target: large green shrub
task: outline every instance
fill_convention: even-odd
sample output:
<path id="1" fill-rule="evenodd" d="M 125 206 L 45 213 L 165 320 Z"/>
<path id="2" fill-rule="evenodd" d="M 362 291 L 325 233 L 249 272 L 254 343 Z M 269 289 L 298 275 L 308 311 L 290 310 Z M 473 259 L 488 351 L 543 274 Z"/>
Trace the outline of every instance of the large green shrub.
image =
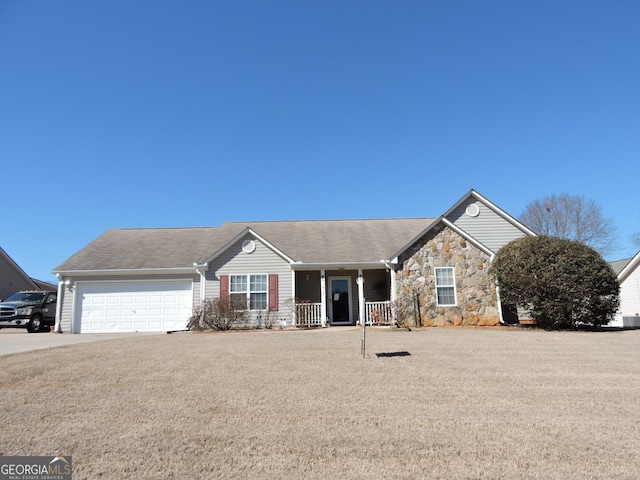
<path id="1" fill-rule="evenodd" d="M 512 241 L 499 250 L 493 263 L 492 270 L 498 282 L 501 300 L 504 305 L 528 308 L 538 326 L 546 328 L 563 328 L 583 325 L 596 326 L 606 325 L 613 317 L 619 305 L 619 285 L 614 271 L 595 250 L 579 242 L 546 236 L 531 236 Z"/>

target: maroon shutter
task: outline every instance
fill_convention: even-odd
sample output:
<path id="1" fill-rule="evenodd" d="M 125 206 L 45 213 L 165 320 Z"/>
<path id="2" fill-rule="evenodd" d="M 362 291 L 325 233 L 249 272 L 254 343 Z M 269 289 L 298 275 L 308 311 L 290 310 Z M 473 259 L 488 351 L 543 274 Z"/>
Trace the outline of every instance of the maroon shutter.
<path id="1" fill-rule="evenodd" d="M 269 294 L 268 301 L 269 311 L 279 311 L 278 304 L 278 274 L 269 274 L 268 285 L 268 296 Z"/>
<path id="2" fill-rule="evenodd" d="M 220 297 L 221 299 L 225 299 L 229 297 L 229 275 L 220 275 Z"/>

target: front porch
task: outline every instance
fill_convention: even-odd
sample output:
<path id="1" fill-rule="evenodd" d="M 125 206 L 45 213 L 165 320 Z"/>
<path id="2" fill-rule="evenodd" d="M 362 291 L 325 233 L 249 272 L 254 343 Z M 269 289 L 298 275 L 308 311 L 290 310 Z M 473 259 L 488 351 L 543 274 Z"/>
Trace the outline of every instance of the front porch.
<path id="1" fill-rule="evenodd" d="M 330 323 L 325 319 L 323 323 L 322 308 L 322 304 L 318 303 L 295 303 L 295 326 L 298 328 L 310 328 L 327 326 Z M 365 302 L 365 321 L 367 326 L 386 326 L 395 324 L 392 309 L 392 305 L 390 301 L 384 301 L 382 302 Z"/>
<path id="2" fill-rule="evenodd" d="M 294 316 L 294 325 L 299 328 L 313 328 L 334 325 L 358 325 L 364 322 L 368 325 L 394 325 L 393 301 L 392 296 L 394 280 L 392 271 L 385 268 L 377 269 L 340 269 L 336 270 L 294 271 L 295 299 L 293 312 Z"/>

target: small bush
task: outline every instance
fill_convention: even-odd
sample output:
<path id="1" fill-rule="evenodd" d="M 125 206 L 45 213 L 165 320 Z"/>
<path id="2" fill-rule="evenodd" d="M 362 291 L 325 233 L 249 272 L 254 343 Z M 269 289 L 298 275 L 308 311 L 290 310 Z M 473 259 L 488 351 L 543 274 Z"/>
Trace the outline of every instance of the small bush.
<path id="1" fill-rule="evenodd" d="M 222 331 L 231 329 L 232 327 L 246 323 L 248 319 L 248 313 L 246 301 L 242 298 L 231 296 L 223 298 L 208 298 L 199 306 L 195 308 L 188 324 L 188 329 L 196 331 L 211 330 L 217 330 Z"/>
<path id="2" fill-rule="evenodd" d="M 268 311 L 260 311 L 258 317 L 259 319 L 257 327 L 260 328 L 272 329 L 277 319 L 277 311 L 266 310 Z"/>
<path id="3" fill-rule="evenodd" d="M 404 295 L 392 302 L 391 307 L 394 313 L 395 323 L 398 328 L 403 328 L 410 331 L 412 326 L 418 327 L 422 325 L 421 315 L 417 307 L 416 298 L 416 293 L 413 291 L 411 295 Z"/>

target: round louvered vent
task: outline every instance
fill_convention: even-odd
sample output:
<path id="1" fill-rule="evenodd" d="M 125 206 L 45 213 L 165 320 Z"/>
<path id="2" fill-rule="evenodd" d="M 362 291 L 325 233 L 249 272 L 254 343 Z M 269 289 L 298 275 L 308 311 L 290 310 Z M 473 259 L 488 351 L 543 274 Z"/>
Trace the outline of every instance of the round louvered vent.
<path id="1" fill-rule="evenodd" d="M 480 210 L 477 204 L 471 204 L 467 206 L 465 211 L 468 216 L 474 217 L 478 216 L 480 212 Z"/>
<path id="2" fill-rule="evenodd" d="M 251 253 L 255 251 L 256 246 L 254 241 L 252 240 L 245 240 L 242 245 L 242 248 L 243 252 L 247 253 Z"/>

